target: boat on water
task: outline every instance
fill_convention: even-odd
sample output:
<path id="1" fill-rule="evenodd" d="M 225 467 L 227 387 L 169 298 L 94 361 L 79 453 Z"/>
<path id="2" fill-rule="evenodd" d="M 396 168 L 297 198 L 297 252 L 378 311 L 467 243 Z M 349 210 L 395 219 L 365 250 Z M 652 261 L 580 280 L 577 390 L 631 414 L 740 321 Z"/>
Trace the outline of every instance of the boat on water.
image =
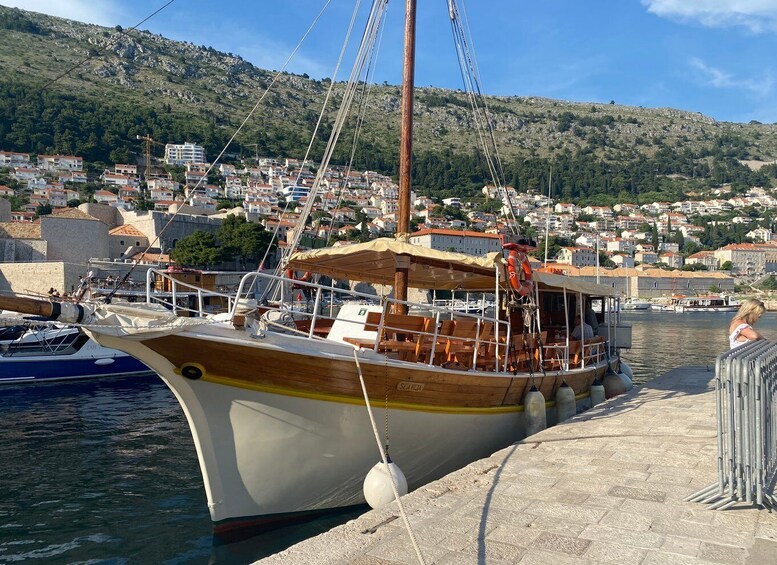
<path id="1" fill-rule="evenodd" d="M 740 302 L 733 297 L 728 295 L 718 296 L 720 295 L 711 295 L 707 296 L 689 297 L 680 298 L 675 306 L 675 311 L 679 313 L 702 312 L 736 312 L 740 306 Z"/>
<path id="2" fill-rule="evenodd" d="M 616 317 L 602 318 L 601 335 L 589 340 L 572 340 L 569 319 L 591 297 L 603 302 L 616 299 L 611 288 L 540 272 L 533 274 L 531 295 L 517 298 L 511 289 L 503 255 L 496 253 L 484 258 L 434 251 L 394 240 L 376 240 L 368 243 L 296 253 L 288 263 L 296 270 L 389 285 L 398 261 L 408 265 L 409 285 L 414 288 L 494 290 L 502 307 L 491 317 L 433 309 L 426 317 L 395 313 L 396 307 L 413 305 L 384 295 L 378 304 L 365 302 L 374 296 L 336 289 L 344 303 L 335 319 L 321 306 L 308 313 L 291 311 L 294 287 L 305 286 L 318 304 L 331 287 L 270 274 L 252 273 L 244 277 L 239 295 L 259 281 L 280 283 L 287 299 L 254 309 L 248 300 L 233 300 L 230 312 L 214 316 L 201 311 L 182 318 L 160 305 L 34 304 L 35 313 L 73 320 L 81 317 L 83 328 L 101 344 L 130 353 L 156 371 L 177 396 L 189 423 L 201 465 L 211 515 L 217 531 L 295 519 L 312 512 L 363 503 L 362 481 L 379 456 L 367 416 L 360 376 L 374 411 L 388 422 L 391 458 L 403 467 L 411 490 L 525 437 L 526 433 L 524 398 L 533 385 L 551 402 L 565 382 L 574 392 L 578 411 L 590 406 L 589 388 L 617 365 L 618 348 L 630 346 L 628 327 L 619 326 Z M 24 307 L 12 297 L 0 297 L 4 308 Z M 552 403 L 546 412 L 550 423 L 556 419 Z M 155 277 L 175 277 L 160 270 Z"/>
<path id="3" fill-rule="evenodd" d="M 621 309 L 625 311 L 643 311 L 650 310 L 651 306 L 650 302 L 646 300 L 635 298 L 629 298 L 624 301 L 621 305 Z"/>
<path id="4" fill-rule="evenodd" d="M 124 352 L 99 345 L 77 328 L 69 327 L 40 327 L 14 326 L 9 330 L 0 333 L 0 384 L 13 384 L 81 379 L 101 378 L 119 375 L 154 375 L 153 371 L 136 359 Z"/>
<path id="5" fill-rule="evenodd" d="M 556 422 L 558 405 L 571 397 L 572 414 L 591 405 L 590 389 L 598 379 L 618 378 L 620 348 L 631 347 L 630 327 L 620 323 L 613 301 L 619 300 L 612 288 L 557 274 L 533 271 L 527 257 L 533 243 L 517 238 L 504 238 L 504 251 L 478 257 L 408 244 L 412 151 L 412 59 L 415 24 L 415 1 L 407 3 L 405 72 L 403 86 L 397 237 L 307 251 L 296 249 L 328 161 L 325 155 L 283 261 L 276 271 L 248 273 L 241 280 L 235 296 L 224 296 L 225 313 L 206 312 L 198 301 L 181 308 L 175 293 L 197 291 L 174 272 L 148 270 L 146 304 L 53 303 L 21 297 L 0 297 L 0 307 L 77 324 L 100 344 L 127 352 L 154 369 L 174 393 L 188 421 L 200 463 L 210 514 L 217 534 L 293 521 L 327 510 L 364 503 L 363 481 L 386 447 L 393 461 L 401 466 L 411 490 L 526 437 L 531 417 Z M 486 293 L 494 295 L 494 308 L 480 313 L 408 301 L 408 289 Z M 598 304 L 598 336 L 576 340 L 572 337 L 575 314 L 585 319 L 587 305 Z M 317 282 L 319 276 L 373 287 L 374 295 Z M 167 279 L 172 295 L 168 300 L 154 295 L 153 286 Z M 378 37 L 380 22 L 371 17 L 362 39 Z M 531 415 L 526 398 L 541 393 L 544 400 Z M 384 423 L 382 435 L 370 427 L 372 413 Z M 457 19 L 457 3 L 449 3 L 451 19 Z M 301 309 L 295 296 L 311 297 Z M 341 304 L 336 315 L 324 302 Z"/>

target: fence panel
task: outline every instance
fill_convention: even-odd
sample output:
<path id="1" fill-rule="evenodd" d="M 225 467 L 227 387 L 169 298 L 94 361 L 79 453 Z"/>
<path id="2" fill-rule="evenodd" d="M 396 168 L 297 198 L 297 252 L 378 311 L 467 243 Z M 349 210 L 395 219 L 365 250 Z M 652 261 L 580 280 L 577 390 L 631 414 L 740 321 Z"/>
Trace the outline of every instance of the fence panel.
<path id="1" fill-rule="evenodd" d="M 686 500 L 710 505 L 710 509 L 722 510 L 739 503 L 777 508 L 777 501 L 774 494 L 775 479 L 777 475 L 777 422 L 775 416 L 777 405 L 777 342 L 761 340 L 728 351 L 717 358 L 715 379 L 718 453 L 717 462 L 718 482 L 689 496 Z"/>

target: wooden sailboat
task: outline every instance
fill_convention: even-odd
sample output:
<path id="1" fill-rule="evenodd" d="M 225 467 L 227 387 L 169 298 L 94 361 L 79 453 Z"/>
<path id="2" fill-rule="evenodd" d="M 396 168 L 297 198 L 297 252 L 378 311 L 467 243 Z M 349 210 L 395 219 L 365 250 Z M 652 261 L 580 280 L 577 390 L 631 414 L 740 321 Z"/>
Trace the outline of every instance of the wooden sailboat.
<path id="1" fill-rule="evenodd" d="M 378 458 L 359 376 L 363 376 L 367 397 L 388 424 L 391 458 L 402 466 L 411 490 L 525 437 L 524 396 L 533 384 L 548 400 L 548 420 L 556 419 L 552 399 L 565 382 L 575 391 L 578 411 L 589 405 L 589 386 L 617 364 L 616 327 L 600 313 L 602 337 L 577 341 L 571 339 L 569 320 L 593 297 L 604 303 L 613 295 L 612 289 L 549 273 L 532 273 L 521 246 L 514 246 L 515 254 L 477 257 L 416 247 L 398 238 L 296 253 L 289 258 L 288 269 L 379 285 L 393 285 L 394 295 L 371 295 L 274 274 L 250 273 L 241 282 L 238 297 L 267 282 L 277 286 L 285 300 L 259 307 L 244 300 L 230 300 L 230 312 L 216 316 L 197 311 L 184 318 L 159 305 L 107 305 L 52 303 L 15 297 L 0 297 L 0 308 L 32 313 L 81 325 L 101 344 L 130 353 L 155 370 L 179 399 L 193 436 L 203 476 L 209 508 L 216 531 L 225 532 L 247 526 L 291 520 L 310 513 L 363 502 L 362 480 Z M 400 184 L 400 236 L 409 230 L 413 70 L 415 1 L 407 0 Z M 430 307 L 423 316 L 408 314 L 414 305 L 406 300 L 408 288 L 494 293 L 497 306 L 492 314 L 471 315 Z M 304 312 L 292 310 L 294 295 L 304 290 L 313 306 Z M 152 279 L 174 278 L 175 274 L 149 271 L 148 299 L 154 303 Z M 336 296 L 344 304 L 335 315 L 323 305 Z"/>

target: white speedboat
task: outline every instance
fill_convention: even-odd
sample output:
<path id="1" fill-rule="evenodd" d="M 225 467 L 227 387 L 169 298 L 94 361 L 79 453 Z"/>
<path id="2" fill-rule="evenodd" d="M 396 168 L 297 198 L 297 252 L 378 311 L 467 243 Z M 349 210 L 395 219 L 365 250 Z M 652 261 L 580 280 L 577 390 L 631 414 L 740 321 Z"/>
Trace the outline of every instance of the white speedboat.
<path id="1" fill-rule="evenodd" d="M 651 304 L 649 301 L 636 298 L 631 298 L 624 301 L 621 305 L 621 309 L 624 311 L 646 311 L 651 308 Z"/>

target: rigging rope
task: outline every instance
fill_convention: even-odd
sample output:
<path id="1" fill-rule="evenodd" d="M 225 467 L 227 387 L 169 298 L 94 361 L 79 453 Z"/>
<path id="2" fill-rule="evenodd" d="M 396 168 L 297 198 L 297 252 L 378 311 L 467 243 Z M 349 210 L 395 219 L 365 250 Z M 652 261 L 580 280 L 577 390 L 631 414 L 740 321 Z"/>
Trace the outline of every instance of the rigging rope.
<path id="1" fill-rule="evenodd" d="M 307 196 L 306 202 L 297 222 L 297 226 L 293 233 L 293 237 L 276 269 L 278 273 L 285 269 L 289 258 L 298 246 L 304 232 L 304 228 L 311 213 L 322 182 L 326 176 L 335 147 L 350 110 L 355 95 L 358 90 L 361 77 L 380 31 L 389 0 L 374 0 L 365 27 L 354 64 L 344 90 L 341 104 L 339 108 L 313 184 Z M 327 104 L 333 90 L 335 82 L 333 79 L 306 154 L 306 161 L 309 156 L 319 126 L 323 119 Z M 337 65 L 338 70 L 345 52 L 359 5 L 358 1 L 340 55 Z M 277 284 L 272 291 L 277 298 L 281 285 Z M 270 293 L 270 289 L 264 293 Z"/>
<path id="2" fill-rule="evenodd" d="M 378 57 L 385 27 L 385 18 L 378 37 L 372 52 L 362 88 L 362 94 L 360 102 L 360 108 L 357 117 L 351 152 L 345 172 L 345 179 L 348 179 L 351 173 L 359 138 L 362 130 L 367 109 L 367 105 L 373 85 L 372 81 L 375 69 L 374 64 Z M 339 187 L 338 194 L 338 199 L 334 210 L 340 209 L 345 193 L 345 182 Z M 335 225 L 335 219 L 332 217 L 327 235 L 327 242 L 330 242 Z"/>
<path id="3" fill-rule="evenodd" d="M 358 374 L 369 417 L 372 427 L 377 445 L 384 465 L 389 476 L 392 490 L 405 526 L 419 562 L 423 565 L 425 562 L 420 548 L 417 542 L 403 505 L 394 480 L 392 475 L 389 470 L 387 456 L 382 444 L 372 410 L 363 375 L 358 356 L 358 350 L 354 347 L 353 354 Z"/>
<path id="4" fill-rule="evenodd" d="M 130 32 L 137 30 L 138 27 L 172 4 L 176 0 L 169 0 L 168 2 L 150 14 L 130 28 L 122 31 L 115 35 L 113 39 L 107 43 L 106 48 L 112 47 L 114 42 L 123 37 L 128 36 Z M 97 57 L 97 54 L 88 53 L 86 57 L 78 62 L 56 77 L 43 85 L 40 90 L 43 91 L 47 90 L 50 86 L 66 76 L 79 67 L 93 58 Z"/>
<path id="5" fill-rule="evenodd" d="M 349 112 L 363 72 L 370 53 L 378 35 L 388 2 L 387 0 L 375 0 L 372 6 L 350 77 L 345 87 L 342 102 L 337 114 L 315 179 L 300 217 L 298 227 L 284 257 L 283 265 L 298 246 L 302 236 L 304 225 L 312 210 L 317 193 L 325 176 L 337 142 Z"/>
<path id="6" fill-rule="evenodd" d="M 287 58 L 280 70 L 276 72 L 267 87 L 248 114 L 224 146 L 216 158 L 193 188 L 191 194 L 195 194 L 198 188 L 207 177 L 219 161 L 234 140 L 254 114 L 277 80 L 281 76 L 303 44 L 307 37 L 323 15 L 330 4 L 332 0 L 326 0 L 324 5 L 305 32 L 292 52 Z M 180 206 L 142 253 L 138 259 L 130 268 L 123 278 L 122 278 L 105 298 L 106 302 L 109 302 L 123 283 L 127 281 L 132 272 L 149 251 L 160 239 L 162 235 L 172 223 L 179 213 L 181 209 Z"/>
<path id="7" fill-rule="evenodd" d="M 517 233 L 518 220 L 513 207 L 512 199 L 506 189 L 506 180 L 501 157 L 499 152 L 490 112 L 486 98 L 482 92 L 480 74 L 476 59 L 467 16 L 463 0 L 448 0 L 449 16 L 456 51 L 465 92 L 472 110 L 477 134 L 484 153 L 486 164 L 495 187 L 504 191 L 503 201 L 505 201 L 509 212 L 508 223 L 512 232 Z"/>

